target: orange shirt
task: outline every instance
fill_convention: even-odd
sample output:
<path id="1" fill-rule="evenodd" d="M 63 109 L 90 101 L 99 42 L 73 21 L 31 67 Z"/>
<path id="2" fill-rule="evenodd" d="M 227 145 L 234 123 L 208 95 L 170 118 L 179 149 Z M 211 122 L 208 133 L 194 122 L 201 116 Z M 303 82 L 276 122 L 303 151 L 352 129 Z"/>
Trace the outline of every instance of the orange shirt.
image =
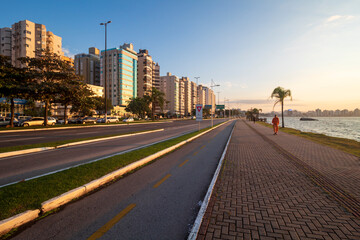
<path id="1" fill-rule="evenodd" d="M 275 125 L 279 125 L 279 118 L 278 117 L 274 117 L 272 120 L 272 123 Z"/>

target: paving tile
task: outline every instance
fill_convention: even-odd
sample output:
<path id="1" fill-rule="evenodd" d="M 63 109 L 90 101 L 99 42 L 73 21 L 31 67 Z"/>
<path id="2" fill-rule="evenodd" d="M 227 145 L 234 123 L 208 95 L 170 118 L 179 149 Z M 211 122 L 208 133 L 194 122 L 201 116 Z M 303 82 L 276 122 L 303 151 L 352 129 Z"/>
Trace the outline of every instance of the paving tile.
<path id="1" fill-rule="evenodd" d="M 346 210 L 320 187 L 316 184 L 288 158 L 280 153 L 268 142 L 250 128 L 242 121 L 237 121 L 236 126 L 225 157 L 226 160 L 214 189 L 210 204 L 203 220 L 203 224 L 207 230 L 202 236 L 226 239 L 237 236 L 235 239 L 360 239 L 360 220 Z M 255 123 L 253 127 L 271 140 L 275 140 L 278 145 L 321 173 L 352 194 L 357 198 L 360 197 L 360 164 L 355 165 L 355 158 L 348 154 L 297 137 L 282 133 L 277 136 L 271 135 L 271 130 Z"/>

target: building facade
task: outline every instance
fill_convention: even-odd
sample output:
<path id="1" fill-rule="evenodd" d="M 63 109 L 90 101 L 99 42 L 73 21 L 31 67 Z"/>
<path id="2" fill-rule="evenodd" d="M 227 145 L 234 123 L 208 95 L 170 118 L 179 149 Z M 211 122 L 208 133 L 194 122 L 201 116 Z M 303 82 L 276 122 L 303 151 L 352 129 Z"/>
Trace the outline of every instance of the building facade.
<path id="1" fill-rule="evenodd" d="M 95 86 L 100 86 L 100 62 L 99 49 L 95 48 L 91 47 L 93 48 L 89 48 L 89 54 L 83 54 L 85 53 L 75 55 L 74 65 L 76 74 L 79 75 L 83 76 L 83 80 L 86 84 L 97 85 Z"/>
<path id="2" fill-rule="evenodd" d="M 22 65 L 18 59 L 18 58 L 23 57 L 35 57 L 39 56 L 41 50 L 47 49 L 51 52 L 56 54 L 60 56 L 64 56 L 62 49 L 62 38 L 56 35 L 49 31 L 46 31 L 45 25 L 34 23 L 28 20 L 24 20 L 13 24 L 11 30 L 11 45 L 10 49 L 11 55 L 8 50 L 6 50 L 7 54 L 6 55 L 11 57 L 12 64 L 17 67 L 21 67 Z M 1 28 L 0 32 L 5 32 L 9 35 L 9 28 Z M 7 44 L 3 46 L 9 46 L 7 37 Z M 0 55 L 2 52 L 0 50 Z"/>
<path id="3" fill-rule="evenodd" d="M 101 71 L 101 80 L 100 78 L 101 86 L 105 86 L 105 75 L 106 73 L 107 83 L 106 92 L 108 99 L 110 99 L 113 105 L 113 106 L 117 106 L 126 107 L 131 98 L 137 97 L 137 63 L 138 59 L 137 54 L 133 49 L 133 44 L 125 44 L 117 48 L 109 49 L 105 52 L 105 50 L 101 52 L 101 63 L 100 67 Z M 107 58 L 107 68 L 105 74 L 105 53 Z"/>
<path id="4" fill-rule="evenodd" d="M 155 64 L 154 63 L 151 56 L 148 54 L 148 50 L 144 49 L 139 49 L 137 66 L 137 96 L 142 97 L 146 95 L 150 95 L 153 84 L 154 78 L 154 73 L 155 75 L 154 68 Z"/>
<path id="5" fill-rule="evenodd" d="M 164 92 L 165 94 L 166 103 L 164 105 L 164 111 L 165 113 L 169 113 L 172 115 L 178 115 L 180 114 L 179 109 L 179 78 L 176 76 L 168 72 L 166 76 L 161 76 L 160 79 L 160 91 Z"/>
<path id="6" fill-rule="evenodd" d="M 11 60 L 12 52 L 12 32 L 11 28 L 0 28 L 0 55 L 6 56 L 10 58 Z"/>
<path id="7" fill-rule="evenodd" d="M 186 116 L 191 116 L 192 114 L 192 100 L 193 102 L 192 95 L 192 87 L 191 89 L 192 83 L 188 77 L 183 77 L 179 80 L 183 87 L 183 91 L 184 97 L 183 95 L 184 106 L 184 110 L 183 115 Z M 183 98 L 180 98 L 180 102 L 181 100 Z"/>

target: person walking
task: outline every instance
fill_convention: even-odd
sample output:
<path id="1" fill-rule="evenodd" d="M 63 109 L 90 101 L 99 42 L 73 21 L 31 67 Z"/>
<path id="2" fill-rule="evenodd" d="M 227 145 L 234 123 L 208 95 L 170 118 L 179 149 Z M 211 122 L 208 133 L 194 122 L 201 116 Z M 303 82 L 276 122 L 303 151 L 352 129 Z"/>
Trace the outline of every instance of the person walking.
<path id="1" fill-rule="evenodd" d="M 277 135 L 279 127 L 279 118 L 277 116 L 276 114 L 272 120 L 273 127 L 274 133 L 274 135 Z"/>

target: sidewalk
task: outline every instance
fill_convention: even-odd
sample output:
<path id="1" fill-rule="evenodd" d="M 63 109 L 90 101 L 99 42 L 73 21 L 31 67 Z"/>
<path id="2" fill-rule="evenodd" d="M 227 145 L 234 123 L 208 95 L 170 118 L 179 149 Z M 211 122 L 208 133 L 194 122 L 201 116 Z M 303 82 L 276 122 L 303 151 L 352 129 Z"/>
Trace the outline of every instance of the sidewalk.
<path id="1" fill-rule="evenodd" d="M 257 124 L 247 123 L 258 132 L 256 132 L 242 121 L 238 121 L 227 152 L 221 174 L 216 184 L 197 239 L 360 239 L 360 219 L 355 216 L 359 201 L 360 173 L 359 160 L 351 155 L 293 136 L 282 133 L 276 136 L 272 136 L 272 130 Z M 333 183 L 352 195 L 356 211 L 350 212 L 325 191 L 328 182 Z M 316 177 L 308 177 L 313 173 L 317 173 L 319 178 L 327 180 L 321 184 L 315 184 Z M 288 152 L 293 159 L 279 152 L 275 145 Z M 296 159 L 300 159 L 305 167 L 301 167 Z M 309 173 L 307 169 L 316 169 Z M 276 145 L 271 141 L 276 140 Z"/>

